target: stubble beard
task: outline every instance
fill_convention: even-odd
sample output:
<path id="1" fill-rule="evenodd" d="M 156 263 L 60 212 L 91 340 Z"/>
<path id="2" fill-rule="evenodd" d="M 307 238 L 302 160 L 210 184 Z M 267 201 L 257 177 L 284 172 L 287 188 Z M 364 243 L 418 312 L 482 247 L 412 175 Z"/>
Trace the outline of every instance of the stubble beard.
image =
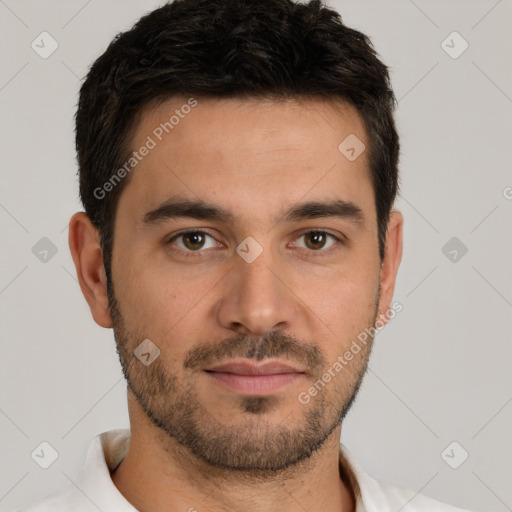
<path id="1" fill-rule="evenodd" d="M 338 375 L 304 406 L 295 395 L 291 398 L 297 402 L 295 410 L 302 416 L 301 421 L 293 420 L 297 426 L 291 427 L 287 424 L 287 416 L 277 421 L 269 421 L 269 414 L 275 414 L 284 398 L 273 395 L 257 397 L 238 396 L 237 401 L 239 414 L 229 426 L 215 419 L 214 411 L 210 412 L 202 405 L 194 385 L 193 374 L 181 381 L 169 371 L 161 355 L 150 365 L 146 366 L 134 356 L 134 350 L 145 337 L 128 330 L 114 293 L 110 282 L 109 306 L 117 349 L 123 372 L 130 390 L 151 422 L 201 461 L 214 468 L 235 471 L 261 478 L 273 477 L 308 459 L 320 449 L 342 422 L 355 400 L 366 372 L 374 336 Z M 260 360 L 270 357 L 283 357 L 302 362 L 309 368 L 314 368 L 315 378 L 305 386 L 305 390 L 315 383 L 328 369 L 325 358 L 319 348 L 276 331 L 263 338 L 239 335 L 212 345 L 202 345 L 189 352 L 184 366 L 197 368 L 206 361 L 219 361 L 221 357 L 239 357 Z M 377 316 L 378 296 L 377 292 L 374 309 L 369 327 L 374 325 Z"/>

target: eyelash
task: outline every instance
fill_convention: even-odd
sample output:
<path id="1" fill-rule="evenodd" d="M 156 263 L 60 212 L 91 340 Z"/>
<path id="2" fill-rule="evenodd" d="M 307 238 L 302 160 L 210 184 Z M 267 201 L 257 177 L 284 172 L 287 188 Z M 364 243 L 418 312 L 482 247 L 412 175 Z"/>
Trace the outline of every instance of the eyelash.
<path id="1" fill-rule="evenodd" d="M 192 233 L 197 234 L 206 235 L 215 240 L 215 238 L 209 233 L 203 230 L 191 228 L 191 229 L 182 231 L 174 235 L 166 241 L 166 245 L 172 245 L 175 240 L 182 236 Z M 297 239 L 305 235 L 312 233 L 323 234 L 333 238 L 341 245 L 345 245 L 342 238 L 338 237 L 327 231 L 320 229 L 311 229 L 298 235 Z M 303 249 L 310 253 L 311 253 L 316 257 L 321 257 L 327 255 L 329 255 L 332 250 L 336 250 L 336 243 L 334 245 L 325 250 L 319 249 L 318 251 Z M 186 257 L 195 257 L 205 251 L 200 249 L 196 251 L 177 249 L 171 249 L 177 252 L 179 252 Z"/>

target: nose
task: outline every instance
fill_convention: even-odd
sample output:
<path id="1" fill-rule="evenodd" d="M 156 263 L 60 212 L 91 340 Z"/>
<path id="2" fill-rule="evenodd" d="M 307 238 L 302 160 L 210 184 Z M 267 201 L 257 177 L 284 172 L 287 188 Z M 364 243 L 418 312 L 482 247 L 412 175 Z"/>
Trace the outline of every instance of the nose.
<path id="1" fill-rule="evenodd" d="M 265 249 L 253 262 L 249 263 L 236 255 L 234 265 L 226 276 L 225 287 L 218 306 L 218 320 L 223 327 L 243 334 L 260 336 L 278 329 L 286 330 L 292 327 L 300 307 L 297 303 L 298 299 L 292 291 L 293 285 L 287 278 L 286 274 L 273 257 L 270 250 Z"/>

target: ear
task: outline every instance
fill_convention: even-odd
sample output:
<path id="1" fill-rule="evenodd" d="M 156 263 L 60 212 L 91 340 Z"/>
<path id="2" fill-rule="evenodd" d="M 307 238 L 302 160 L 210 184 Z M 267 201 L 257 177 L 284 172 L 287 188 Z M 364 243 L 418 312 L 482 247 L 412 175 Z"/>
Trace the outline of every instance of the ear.
<path id="1" fill-rule="evenodd" d="M 386 236 L 385 252 L 383 260 L 381 264 L 380 279 L 380 293 L 378 313 L 378 317 L 386 323 L 389 319 L 389 312 L 393 296 L 398 269 L 402 258 L 403 240 L 403 215 L 397 210 L 391 210 Z"/>
<path id="2" fill-rule="evenodd" d="M 78 212 L 72 216 L 69 226 L 69 246 L 76 270 L 80 288 L 89 306 L 95 322 L 102 327 L 110 328 L 112 323 L 108 308 L 108 301 L 106 281 L 106 276 L 98 231 L 84 212 Z"/>

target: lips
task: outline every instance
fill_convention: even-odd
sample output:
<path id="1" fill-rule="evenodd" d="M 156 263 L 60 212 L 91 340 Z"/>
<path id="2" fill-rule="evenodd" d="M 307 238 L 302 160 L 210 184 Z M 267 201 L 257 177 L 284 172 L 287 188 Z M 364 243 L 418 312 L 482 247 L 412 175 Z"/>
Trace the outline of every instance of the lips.
<path id="1" fill-rule="evenodd" d="M 288 364 L 277 361 L 268 361 L 259 365 L 245 360 L 239 360 L 213 366 L 204 370 L 209 381 L 231 392 L 247 396 L 266 396 L 278 392 L 287 387 L 301 380 L 305 377 L 305 372 Z"/>
<path id="2" fill-rule="evenodd" d="M 242 375 L 271 375 L 297 373 L 304 373 L 304 372 L 288 364 L 276 361 L 257 364 L 251 362 L 239 361 L 235 361 L 210 367 L 205 370 L 209 372 L 215 372 L 228 373 Z"/>

